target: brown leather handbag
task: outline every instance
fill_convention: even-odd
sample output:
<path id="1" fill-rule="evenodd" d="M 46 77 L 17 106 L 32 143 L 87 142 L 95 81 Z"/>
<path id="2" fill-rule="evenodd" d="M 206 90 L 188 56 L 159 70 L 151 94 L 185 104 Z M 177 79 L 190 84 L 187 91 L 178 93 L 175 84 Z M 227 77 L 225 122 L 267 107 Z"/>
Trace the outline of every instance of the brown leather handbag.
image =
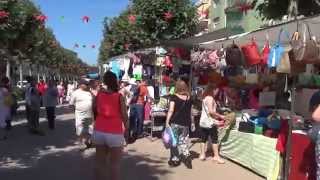
<path id="1" fill-rule="evenodd" d="M 293 49 L 293 53 L 296 61 L 303 61 L 310 62 L 319 61 L 320 55 L 320 49 L 319 45 L 315 39 L 313 39 L 313 38 L 310 27 L 308 24 L 304 24 L 305 29 L 304 32 L 303 37 L 301 37 L 299 32 L 298 31 L 294 33 L 292 39 L 291 44 Z M 307 37 L 307 32 L 309 35 L 309 37 Z"/>

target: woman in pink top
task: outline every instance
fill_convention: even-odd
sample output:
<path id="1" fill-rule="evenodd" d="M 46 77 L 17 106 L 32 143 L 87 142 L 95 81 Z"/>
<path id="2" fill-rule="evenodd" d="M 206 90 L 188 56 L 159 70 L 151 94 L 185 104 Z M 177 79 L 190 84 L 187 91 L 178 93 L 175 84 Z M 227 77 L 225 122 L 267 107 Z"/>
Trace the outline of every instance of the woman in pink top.
<path id="1" fill-rule="evenodd" d="M 93 137 L 93 141 L 96 146 L 96 179 L 101 180 L 106 178 L 107 157 L 110 161 L 111 179 L 114 180 L 120 180 L 120 162 L 122 155 L 122 150 L 125 143 L 124 133 L 128 126 L 128 117 L 126 105 L 125 100 L 122 95 L 118 91 L 118 85 L 117 78 L 115 74 L 109 71 L 104 74 L 103 81 L 107 88 L 108 89 L 101 89 L 96 96 L 96 100 L 94 109 L 96 114 L 95 124 Z"/>

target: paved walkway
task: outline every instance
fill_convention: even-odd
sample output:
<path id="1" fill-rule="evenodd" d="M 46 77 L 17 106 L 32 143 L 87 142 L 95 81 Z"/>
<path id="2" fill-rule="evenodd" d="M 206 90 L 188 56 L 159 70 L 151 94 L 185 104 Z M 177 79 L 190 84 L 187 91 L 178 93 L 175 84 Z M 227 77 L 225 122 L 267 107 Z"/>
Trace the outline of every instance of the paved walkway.
<path id="1" fill-rule="evenodd" d="M 57 113 L 57 127 L 55 131 L 48 130 L 47 123 L 44 118 L 41 118 L 41 126 L 46 132 L 46 136 L 41 137 L 28 134 L 26 126 L 26 122 L 20 115 L 14 123 L 14 127 L 8 140 L 4 141 L 0 141 L 0 179 L 5 180 L 92 180 L 94 150 L 89 150 L 84 153 L 80 153 L 75 145 L 74 126 L 72 113 L 66 107 L 60 107 Z M 243 168 L 229 161 L 223 165 L 218 165 L 209 160 L 203 163 L 196 158 L 193 162 L 194 169 L 188 170 L 183 166 L 176 168 L 169 168 L 167 164 L 168 151 L 164 149 L 160 140 L 151 143 L 148 139 L 141 139 L 134 144 L 128 146 L 125 150 L 125 155 L 123 160 L 122 177 L 123 180 L 207 180 L 211 179 L 222 180 L 261 180 L 262 178 Z M 191 149 L 195 152 L 199 150 L 199 145 L 197 144 Z"/>

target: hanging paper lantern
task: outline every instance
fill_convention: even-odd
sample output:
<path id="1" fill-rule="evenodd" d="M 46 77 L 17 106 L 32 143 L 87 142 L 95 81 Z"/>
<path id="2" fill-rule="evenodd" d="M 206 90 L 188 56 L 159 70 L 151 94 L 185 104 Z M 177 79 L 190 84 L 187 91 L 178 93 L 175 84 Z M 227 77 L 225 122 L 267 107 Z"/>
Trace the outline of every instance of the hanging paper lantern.
<path id="1" fill-rule="evenodd" d="M 165 12 L 164 15 L 165 20 L 168 21 L 172 19 L 173 18 L 173 14 L 170 12 Z"/>
<path id="2" fill-rule="evenodd" d="M 4 19 L 9 17 L 9 13 L 5 11 L 0 11 L 0 19 Z"/>
<path id="3" fill-rule="evenodd" d="M 125 50 L 129 50 L 130 46 L 131 45 L 127 43 L 125 44 L 124 45 Z"/>
<path id="4" fill-rule="evenodd" d="M 84 45 L 81 47 L 86 48 L 86 45 Z"/>
<path id="5" fill-rule="evenodd" d="M 84 23 L 89 23 L 90 19 L 90 17 L 88 16 L 84 16 L 83 15 L 82 20 Z"/>
<path id="6" fill-rule="evenodd" d="M 92 45 L 91 48 L 94 49 L 97 47 L 94 45 Z"/>
<path id="7" fill-rule="evenodd" d="M 36 15 L 35 18 L 36 20 L 43 24 L 48 20 L 48 17 L 44 15 Z"/>
<path id="8" fill-rule="evenodd" d="M 76 43 L 74 46 L 74 48 L 79 48 L 79 44 Z"/>
<path id="9" fill-rule="evenodd" d="M 129 15 L 128 19 L 131 24 L 137 23 L 136 22 L 136 18 L 137 19 L 135 15 Z"/>
<path id="10" fill-rule="evenodd" d="M 242 3 L 238 5 L 239 10 L 244 13 L 246 13 L 250 10 L 254 8 L 253 7 L 252 4 L 248 3 Z"/>

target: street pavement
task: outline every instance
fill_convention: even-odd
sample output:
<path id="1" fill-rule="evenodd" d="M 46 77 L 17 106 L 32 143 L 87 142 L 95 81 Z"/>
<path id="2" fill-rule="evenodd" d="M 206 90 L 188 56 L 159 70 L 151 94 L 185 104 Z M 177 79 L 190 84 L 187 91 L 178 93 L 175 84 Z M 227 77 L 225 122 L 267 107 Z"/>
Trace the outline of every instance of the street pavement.
<path id="1" fill-rule="evenodd" d="M 83 153 L 79 152 L 75 143 L 76 139 L 74 129 L 74 117 L 70 109 L 66 107 L 58 107 L 57 114 L 56 130 L 52 131 L 48 129 L 44 111 L 41 114 L 41 128 L 46 131 L 46 136 L 37 136 L 29 134 L 26 127 L 26 121 L 24 118 L 24 111 L 20 111 L 14 122 L 14 126 L 9 136 L 9 140 L 0 141 L 0 180 L 93 180 L 94 158 L 94 150 L 91 149 Z M 199 144 L 193 144 L 192 149 L 194 158 L 192 171 L 183 166 L 175 168 L 169 168 L 167 164 L 167 158 L 170 154 L 163 146 L 161 140 L 150 141 L 148 138 L 139 140 L 133 144 L 126 147 L 125 150 L 122 165 L 122 180 L 207 180 L 211 179 L 220 180 L 263 180 L 252 172 L 240 166 L 229 161 L 222 165 L 218 165 L 209 159 L 204 162 L 197 160 L 199 148 Z"/>

